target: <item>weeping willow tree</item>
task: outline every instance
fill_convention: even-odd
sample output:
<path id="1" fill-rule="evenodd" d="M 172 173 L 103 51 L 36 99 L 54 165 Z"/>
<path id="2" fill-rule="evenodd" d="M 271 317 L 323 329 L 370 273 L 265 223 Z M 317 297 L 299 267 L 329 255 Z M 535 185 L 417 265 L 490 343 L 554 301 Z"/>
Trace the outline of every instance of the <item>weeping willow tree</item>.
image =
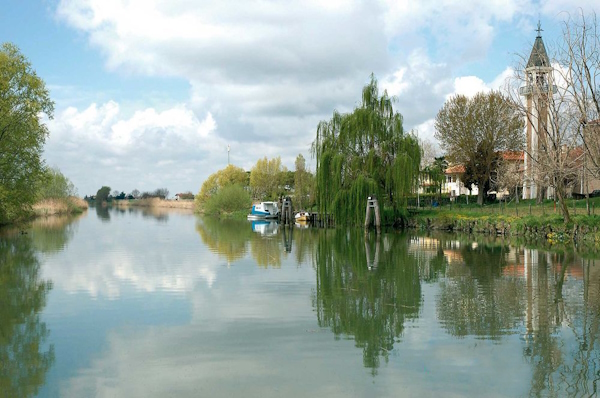
<path id="1" fill-rule="evenodd" d="M 404 133 L 402 115 L 393 110 L 393 98 L 389 97 L 386 90 L 380 98 L 376 77 L 371 74 L 371 81 L 363 88 L 361 104 L 352 113 L 344 114 L 334 111 L 332 119 L 328 121 L 321 121 L 318 126 L 316 138 L 312 145 L 312 152 L 317 161 L 316 180 L 316 196 L 320 213 L 332 213 L 338 224 L 352 224 L 357 225 L 364 222 L 365 209 L 367 196 L 376 195 L 382 205 L 393 209 L 393 220 L 404 215 L 408 196 L 416 189 L 421 153 L 416 136 Z"/>

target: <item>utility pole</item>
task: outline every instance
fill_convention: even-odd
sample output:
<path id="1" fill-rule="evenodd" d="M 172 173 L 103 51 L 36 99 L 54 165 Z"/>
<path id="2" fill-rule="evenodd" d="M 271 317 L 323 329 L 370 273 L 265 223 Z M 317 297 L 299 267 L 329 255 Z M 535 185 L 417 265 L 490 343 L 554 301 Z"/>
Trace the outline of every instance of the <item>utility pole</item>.
<path id="1" fill-rule="evenodd" d="M 230 150 L 230 146 L 228 143 L 227 147 L 228 161 L 228 166 L 230 163 L 230 155 L 229 157 Z"/>

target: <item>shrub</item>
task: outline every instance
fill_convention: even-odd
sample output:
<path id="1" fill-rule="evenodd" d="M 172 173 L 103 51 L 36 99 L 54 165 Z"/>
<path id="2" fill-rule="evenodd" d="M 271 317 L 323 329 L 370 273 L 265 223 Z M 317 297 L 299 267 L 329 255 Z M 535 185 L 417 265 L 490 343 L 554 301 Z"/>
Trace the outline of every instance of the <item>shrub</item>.
<path id="1" fill-rule="evenodd" d="M 251 205 L 251 200 L 250 195 L 244 188 L 239 185 L 231 185 L 223 187 L 223 188 L 206 200 L 203 207 L 204 213 L 210 215 L 216 215 L 231 214 L 240 211 L 248 211 Z"/>

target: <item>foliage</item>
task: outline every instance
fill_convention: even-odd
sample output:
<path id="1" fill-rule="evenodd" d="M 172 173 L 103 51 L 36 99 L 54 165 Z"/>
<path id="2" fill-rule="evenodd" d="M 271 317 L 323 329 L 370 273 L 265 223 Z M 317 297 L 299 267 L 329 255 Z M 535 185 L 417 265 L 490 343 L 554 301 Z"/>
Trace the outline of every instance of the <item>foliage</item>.
<path id="1" fill-rule="evenodd" d="M 29 211 L 37 196 L 35 190 L 38 186 L 38 182 L 44 173 L 43 161 L 41 157 L 48 130 L 40 115 L 44 114 L 49 118 L 53 117 L 54 104 L 50 99 L 48 91 L 42 79 L 37 76 L 30 63 L 17 47 L 11 44 L 5 43 L 0 47 L 0 224 L 12 221 L 22 216 Z"/>
<path id="2" fill-rule="evenodd" d="M 250 178 L 250 186 L 253 198 L 260 199 L 258 200 L 270 199 L 274 200 L 283 193 L 282 187 L 287 171 L 282 165 L 280 156 L 269 160 L 265 156 L 263 159 L 259 159 L 251 171 Z"/>
<path id="3" fill-rule="evenodd" d="M 388 204 L 400 214 L 399 208 L 406 207 L 406 197 L 415 189 L 418 179 L 421 151 L 415 136 L 404 132 L 402 124 L 402 116 L 393 110 L 393 100 L 386 92 L 380 97 L 376 78 L 372 75 L 369 83 L 363 88 L 361 104 L 352 113 L 344 114 L 334 111 L 332 119 L 328 121 L 321 121 L 318 126 L 316 138 L 312 145 L 312 151 L 317 160 L 316 183 L 316 197 L 321 213 L 332 212 L 338 225 L 363 223 L 367 197 L 373 195 L 378 197 L 382 206 Z"/>
<path id="4" fill-rule="evenodd" d="M 215 194 L 210 197 L 204 204 L 203 208 L 206 215 L 222 215 L 231 214 L 237 212 L 244 212 L 245 215 L 251 207 L 251 199 L 249 193 L 244 188 L 239 185 L 227 185 L 221 189 Z"/>
<path id="5" fill-rule="evenodd" d="M 96 201 L 97 203 L 101 203 L 107 201 L 111 188 L 107 186 L 104 186 L 98 190 L 96 194 Z"/>
<path id="6" fill-rule="evenodd" d="M 295 163 L 294 182 L 294 187 L 295 191 L 294 198 L 294 204 L 299 209 L 306 209 L 312 202 L 314 181 L 314 177 L 310 172 L 306 170 L 306 163 L 304 158 L 300 153 L 296 159 Z"/>
<path id="7" fill-rule="evenodd" d="M 77 194 L 76 190 L 72 182 L 65 176 L 61 172 L 58 168 L 46 168 L 40 181 L 40 185 L 38 188 L 38 194 L 40 199 L 54 199 L 65 198 L 69 196 L 76 196 Z"/>
<path id="8" fill-rule="evenodd" d="M 30 236 L 12 237 L 0 237 L 0 304 L 0 373 L 0 392 L 3 397 L 30 397 L 38 395 L 40 387 L 44 385 L 46 374 L 55 361 L 54 344 L 48 344 L 49 330 L 40 315 L 46 305 L 47 296 L 52 287 L 52 282 L 41 279 L 39 256 L 32 243 Z"/>
<path id="9" fill-rule="evenodd" d="M 204 181 L 198 194 L 196 195 L 195 200 L 196 208 L 201 209 L 206 201 L 212 196 L 216 194 L 221 189 L 230 185 L 235 185 L 246 186 L 247 178 L 247 174 L 242 168 L 229 164 L 228 166 L 212 174 Z"/>
<path id="10" fill-rule="evenodd" d="M 465 165 L 469 172 L 465 176 L 465 180 L 475 181 L 479 188 L 478 203 L 482 205 L 485 192 L 485 185 L 489 182 L 491 174 L 495 167 L 499 151 L 516 150 L 522 149 L 524 142 L 523 130 L 524 122 L 510 100 L 499 92 L 493 91 L 489 93 L 478 93 L 472 99 L 462 95 L 456 95 L 449 99 L 438 113 L 435 122 L 435 136 L 439 141 L 442 148 L 446 151 L 448 160 L 453 163 Z"/>

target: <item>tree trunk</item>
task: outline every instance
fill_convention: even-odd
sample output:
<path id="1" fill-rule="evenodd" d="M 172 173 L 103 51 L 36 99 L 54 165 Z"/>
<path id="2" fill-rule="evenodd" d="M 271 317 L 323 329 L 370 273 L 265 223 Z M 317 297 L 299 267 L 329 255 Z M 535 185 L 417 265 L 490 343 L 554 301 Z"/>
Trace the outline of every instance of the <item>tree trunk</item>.
<path id="1" fill-rule="evenodd" d="M 483 189 L 479 189 L 478 192 L 477 204 L 480 206 L 484 205 L 483 204 L 484 194 Z"/>
<path id="2" fill-rule="evenodd" d="M 565 224 L 572 222 L 570 216 L 569 212 L 568 207 L 564 199 L 565 197 L 562 186 L 559 187 L 558 184 L 554 184 L 556 185 L 555 190 L 557 197 L 558 195 L 559 203 L 562 212 Z"/>

